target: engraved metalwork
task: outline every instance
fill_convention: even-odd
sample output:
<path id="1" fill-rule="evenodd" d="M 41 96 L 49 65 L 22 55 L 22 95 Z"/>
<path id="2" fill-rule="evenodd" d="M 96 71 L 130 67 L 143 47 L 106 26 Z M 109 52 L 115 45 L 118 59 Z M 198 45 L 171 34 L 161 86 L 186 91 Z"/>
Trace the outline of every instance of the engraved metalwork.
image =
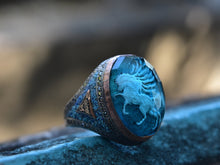
<path id="1" fill-rule="evenodd" d="M 79 113 L 84 113 L 88 115 L 90 115 L 94 118 L 96 118 L 95 114 L 94 113 L 93 107 L 91 101 L 90 94 L 90 90 L 88 90 L 85 97 L 82 102 L 82 103 L 77 110 Z"/>

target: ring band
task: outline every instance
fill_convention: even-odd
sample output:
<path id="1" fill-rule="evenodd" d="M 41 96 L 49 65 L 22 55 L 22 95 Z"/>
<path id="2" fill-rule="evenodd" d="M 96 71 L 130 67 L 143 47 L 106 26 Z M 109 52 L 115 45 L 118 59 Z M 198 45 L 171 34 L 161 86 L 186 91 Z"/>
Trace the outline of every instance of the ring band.
<path id="1" fill-rule="evenodd" d="M 119 55 L 103 61 L 90 75 L 75 95 L 67 104 L 64 115 L 66 120 L 66 125 L 75 127 L 75 126 L 89 129 L 98 133 L 104 137 L 113 141 L 126 145 L 135 145 L 145 141 L 157 132 L 160 126 L 165 112 L 165 99 L 162 84 L 154 69 L 144 58 L 133 55 Z"/>

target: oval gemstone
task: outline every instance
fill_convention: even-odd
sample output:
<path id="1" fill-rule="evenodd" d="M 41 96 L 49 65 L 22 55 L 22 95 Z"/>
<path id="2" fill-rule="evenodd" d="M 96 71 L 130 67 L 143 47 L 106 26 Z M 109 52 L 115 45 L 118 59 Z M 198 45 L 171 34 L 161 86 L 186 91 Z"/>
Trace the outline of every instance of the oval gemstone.
<path id="1" fill-rule="evenodd" d="M 157 74 L 154 69 L 144 58 L 131 55 L 127 55 L 118 57 L 112 67 L 110 75 L 110 89 L 112 101 L 115 109 L 121 120 L 126 127 L 134 134 L 138 136 L 148 136 L 152 135 L 156 132 L 160 125 L 164 116 L 165 110 L 165 98 L 161 82 Z"/>

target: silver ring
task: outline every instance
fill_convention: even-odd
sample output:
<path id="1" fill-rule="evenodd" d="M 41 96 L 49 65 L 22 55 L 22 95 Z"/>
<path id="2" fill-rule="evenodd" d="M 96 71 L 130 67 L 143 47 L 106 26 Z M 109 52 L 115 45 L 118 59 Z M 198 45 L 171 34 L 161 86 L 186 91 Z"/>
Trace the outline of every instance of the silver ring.
<path id="1" fill-rule="evenodd" d="M 81 127 L 86 128 L 96 132 L 106 138 L 121 144 L 130 145 L 135 145 L 145 141 L 155 134 L 159 128 L 163 119 L 165 111 L 165 99 L 162 84 L 155 70 L 150 63 L 145 60 L 144 58 L 133 55 L 119 55 L 103 61 L 90 75 L 83 85 L 68 103 L 65 109 L 66 126 Z"/>

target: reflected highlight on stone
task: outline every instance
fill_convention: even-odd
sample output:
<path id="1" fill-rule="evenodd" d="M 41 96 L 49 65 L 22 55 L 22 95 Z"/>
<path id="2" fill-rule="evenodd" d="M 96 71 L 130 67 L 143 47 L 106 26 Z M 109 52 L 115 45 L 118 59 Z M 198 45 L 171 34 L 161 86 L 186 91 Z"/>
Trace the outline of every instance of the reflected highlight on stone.
<path id="1" fill-rule="evenodd" d="M 152 66 L 143 58 L 132 55 L 119 55 L 106 60 L 99 65 L 91 74 L 79 90 L 65 108 L 65 118 L 67 122 L 67 126 L 77 126 L 90 129 L 109 139 L 122 144 L 131 145 L 138 144 L 145 141 L 153 135 L 157 131 L 161 124 L 165 111 L 165 99 L 161 82 Z"/>

